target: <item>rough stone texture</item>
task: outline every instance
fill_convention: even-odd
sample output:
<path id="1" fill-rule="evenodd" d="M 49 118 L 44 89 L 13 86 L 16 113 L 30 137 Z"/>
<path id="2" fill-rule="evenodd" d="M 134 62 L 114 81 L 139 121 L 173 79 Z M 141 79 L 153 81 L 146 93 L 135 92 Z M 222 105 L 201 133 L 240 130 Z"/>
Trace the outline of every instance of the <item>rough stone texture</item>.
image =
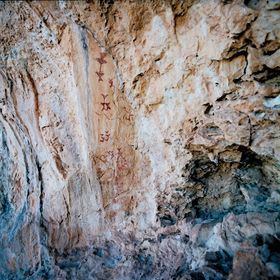
<path id="1" fill-rule="evenodd" d="M 280 216 L 280 143 L 279 116 L 280 22 L 280 1 L 234 0 L 136 1 L 0 1 L 0 257 L 0 279 L 7 279 L 276 279 L 280 277 Z"/>

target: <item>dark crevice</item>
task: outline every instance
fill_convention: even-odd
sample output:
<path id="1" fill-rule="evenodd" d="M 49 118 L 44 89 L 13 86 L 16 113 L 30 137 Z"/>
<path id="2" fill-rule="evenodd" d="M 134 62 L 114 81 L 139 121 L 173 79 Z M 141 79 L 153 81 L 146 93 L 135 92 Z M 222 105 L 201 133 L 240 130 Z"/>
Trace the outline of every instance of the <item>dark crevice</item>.
<path id="1" fill-rule="evenodd" d="M 223 95 L 215 100 L 218 102 L 224 101 L 227 97 L 229 95 L 233 93 L 234 92 L 231 92 L 227 93 L 223 93 Z"/>
<path id="2" fill-rule="evenodd" d="M 203 105 L 207 107 L 206 108 L 204 111 L 204 114 L 207 115 L 209 115 L 212 109 L 213 109 L 213 105 L 209 104 L 208 102 L 207 104 Z"/>
<path id="3" fill-rule="evenodd" d="M 247 57 L 248 53 L 246 49 L 241 49 L 243 50 L 236 51 L 232 56 L 222 59 L 229 62 L 230 62 L 236 58 L 240 56 L 245 56 L 245 58 Z M 231 51 L 230 49 L 229 53 Z"/>
<path id="4" fill-rule="evenodd" d="M 144 75 L 144 73 L 141 73 L 137 75 L 134 79 L 132 83 L 133 87 L 134 89 L 137 83 Z"/>
<path id="5" fill-rule="evenodd" d="M 36 169 L 37 169 L 38 182 L 40 190 L 39 199 L 39 227 L 40 243 L 43 248 L 41 248 L 41 265 L 39 269 L 39 273 L 47 279 L 50 279 L 51 276 L 49 271 L 50 271 L 49 267 L 51 264 L 45 261 L 45 260 L 49 258 L 50 250 L 49 252 L 48 243 L 48 232 L 47 227 L 45 224 L 45 220 L 43 215 L 44 209 L 44 199 L 45 197 L 43 179 L 42 172 L 42 168 L 39 162 L 39 160 L 37 156 L 35 158 Z"/>
<path id="6" fill-rule="evenodd" d="M 45 196 L 44 192 L 43 179 L 42 175 L 41 166 L 37 157 L 36 158 L 35 160 L 38 177 L 38 181 L 40 190 L 39 200 L 40 218 L 40 225 L 45 231 L 46 229 L 46 228 L 44 224 L 43 212 L 44 204 L 44 196 Z"/>
<path id="7" fill-rule="evenodd" d="M 268 67 L 265 65 L 263 65 L 263 69 L 259 71 L 253 73 L 254 77 L 254 81 L 255 80 L 261 83 L 265 83 L 267 81 L 271 80 L 275 78 L 279 78 L 280 74 L 280 67 L 277 67 L 272 69 Z"/>
<path id="8" fill-rule="evenodd" d="M 232 145 L 225 148 L 225 150 L 217 155 L 217 161 L 213 162 L 202 152 L 193 153 L 193 160 L 184 168 L 182 176 L 185 180 L 185 185 L 174 188 L 170 199 L 166 200 L 163 195 L 158 197 L 158 214 L 163 226 L 171 226 L 179 220 L 185 219 L 189 221 L 195 218 L 210 219 L 220 220 L 229 213 L 238 214 L 257 211 L 263 211 L 262 205 L 270 196 L 269 185 L 273 182 L 262 172 L 264 159 L 249 148 L 241 145 Z M 265 210 L 270 211 L 275 211 L 277 205 L 272 205 Z M 227 207 L 223 204 L 229 199 L 230 203 Z M 246 193 L 244 197 L 244 191 L 250 195 L 249 201 Z"/>
<path id="9" fill-rule="evenodd" d="M 268 50 L 267 50 L 262 53 L 266 56 L 270 56 L 274 54 L 274 53 L 278 51 L 279 48 L 274 48 L 276 49 Z"/>

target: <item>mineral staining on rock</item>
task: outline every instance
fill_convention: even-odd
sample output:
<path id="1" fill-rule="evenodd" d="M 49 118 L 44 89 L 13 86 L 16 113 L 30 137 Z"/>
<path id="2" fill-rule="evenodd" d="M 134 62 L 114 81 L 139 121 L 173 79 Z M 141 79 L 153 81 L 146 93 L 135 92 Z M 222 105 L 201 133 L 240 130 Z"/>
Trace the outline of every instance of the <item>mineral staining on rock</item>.
<path id="1" fill-rule="evenodd" d="M 1 2 L 0 91 L 0 279 L 276 279 L 280 277 L 279 238 L 280 183 L 279 76 L 279 30 L 280 24 L 279 1 L 224 1 L 220 0 L 200 1 L 35 1 Z"/>

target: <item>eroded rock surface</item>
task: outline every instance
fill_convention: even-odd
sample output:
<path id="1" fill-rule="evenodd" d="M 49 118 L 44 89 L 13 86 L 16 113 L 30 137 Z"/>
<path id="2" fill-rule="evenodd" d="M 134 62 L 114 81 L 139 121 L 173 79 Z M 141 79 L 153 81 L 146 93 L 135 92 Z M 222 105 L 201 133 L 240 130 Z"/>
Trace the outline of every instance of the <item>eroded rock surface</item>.
<path id="1" fill-rule="evenodd" d="M 155 1 L 11 1 L 0 2 L 1 35 L 0 56 L 0 279 L 276 279 L 280 277 L 280 216 L 280 132 L 279 128 L 280 2 L 276 0 L 262 1 L 227 1 L 217 0 Z"/>

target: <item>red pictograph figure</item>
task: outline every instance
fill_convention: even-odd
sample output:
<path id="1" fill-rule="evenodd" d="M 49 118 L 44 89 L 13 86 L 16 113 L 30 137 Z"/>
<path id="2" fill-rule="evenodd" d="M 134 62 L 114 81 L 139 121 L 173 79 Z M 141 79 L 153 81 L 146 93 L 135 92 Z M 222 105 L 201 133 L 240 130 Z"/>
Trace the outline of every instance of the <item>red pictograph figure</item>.
<path id="1" fill-rule="evenodd" d="M 111 160 L 113 160 L 115 156 L 114 153 L 114 151 L 109 151 L 107 152 L 108 156 L 108 158 L 109 156 Z"/>
<path id="2" fill-rule="evenodd" d="M 127 107 L 123 107 L 123 108 L 125 112 L 124 117 L 123 115 L 123 119 L 129 121 L 129 122 L 133 120 L 134 115 L 125 108 Z"/>
<path id="3" fill-rule="evenodd" d="M 109 131 L 106 130 L 105 133 L 101 133 L 100 136 L 100 142 L 104 143 L 102 142 L 108 142 L 110 137 L 110 135 Z"/>
<path id="4" fill-rule="evenodd" d="M 100 71 L 96 71 L 95 73 L 96 73 L 98 77 L 98 81 L 103 81 L 102 75 L 103 77 L 104 73 L 104 72 L 101 71 L 101 68 Z"/>
<path id="5" fill-rule="evenodd" d="M 115 155 L 116 157 L 116 161 L 118 170 L 121 171 L 127 168 L 128 166 L 126 158 L 124 157 L 122 152 L 121 149 L 122 148 L 117 148 L 117 151 Z"/>
<path id="6" fill-rule="evenodd" d="M 104 155 L 101 155 L 99 159 L 104 163 L 107 163 L 108 161 L 107 157 L 104 153 Z"/>
<path id="7" fill-rule="evenodd" d="M 121 149 L 122 148 L 116 148 L 116 150 L 108 150 L 102 154 L 94 157 L 94 161 L 97 165 L 98 167 L 97 169 L 99 178 L 102 178 L 109 168 L 111 171 L 113 168 L 114 172 L 115 176 L 114 175 L 116 185 L 122 188 L 123 182 L 123 180 L 129 173 L 130 168 L 129 163 L 126 158 Z M 101 164 L 101 166 L 98 165 Z"/>
<path id="8" fill-rule="evenodd" d="M 121 150 L 121 148 L 117 148 L 116 157 L 117 161 L 123 159 L 124 159 L 123 154 Z"/>
<path id="9" fill-rule="evenodd" d="M 113 86 L 113 79 L 109 79 L 108 83 L 109 81 L 109 87 L 112 88 Z"/>
<path id="10" fill-rule="evenodd" d="M 107 54 L 105 53 L 100 53 L 100 57 L 96 59 L 100 65 L 108 63 L 107 62 L 105 59 L 105 58 Z"/>
<path id="11" fill-rule="evenodd" d="M 106 100 L 108 96 L 109 95 L 101 94 L 103 98 L 103 102 L 99 103 L 102 105 L 102 110 L 100 111 L 106 111 L 111 110 L 110 103 L 111 102 L 106 102 Z"/>
<path id="12" fill-rule="evenodd" d="M 107 63 L 106 59 L 105 61 L 106 53 L 100 53 L 100 57 L 96 59 L 100 66 L 99 69 L 99 71 L 96 71 L 97 77 L 98 75 L 98 79 L 99 83 L 101 81 L 103 81 L 104 72 L 102 70 L 102 65 Z"/>

